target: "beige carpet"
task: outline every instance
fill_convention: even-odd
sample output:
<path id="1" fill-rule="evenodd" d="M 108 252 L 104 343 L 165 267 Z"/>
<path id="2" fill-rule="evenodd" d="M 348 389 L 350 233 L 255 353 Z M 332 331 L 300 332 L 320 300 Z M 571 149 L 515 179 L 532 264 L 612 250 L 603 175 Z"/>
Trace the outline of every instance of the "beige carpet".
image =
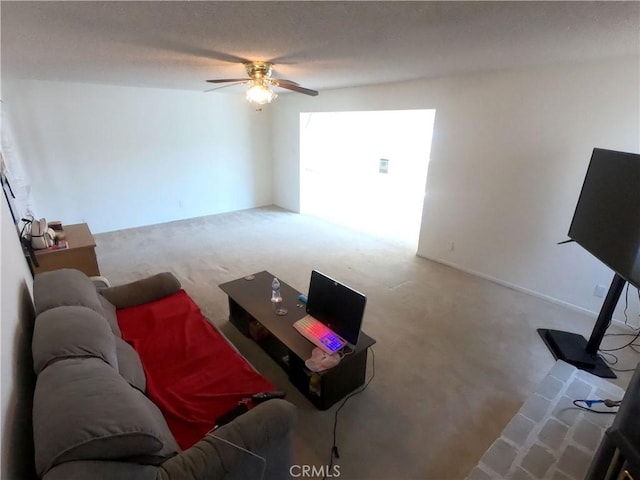
<path id="1" fill-rule="evenodd" d="M 299 421 L 295 441 L 295 463 L 319 466 L 328 463 L 332 441 L 333 416 L 336 406 L 325 412 L 316 411 L 288 382 L 283 371 L 228 323 L 227 299 L 217 284 L 266 269 L 301 291 L 307 290 L 311 269 L 316 268 L 367 294 L 368 300 L 363 329 L 379 342 L 374 346 L 376 377 L 365 392 L 351 399 L 339 414 L 338 435 L 340 479 L 460 479 L 466 477 L 555 363 L 536 331 L 537 327 L 559 328 L 588 335 L 594 320 L 585 315 L 416 256 L 414 250 L 387 240 L 379 239 L 322 221 L 274 208 L 264 208 L 97 235 L 97 254 L 102 273 L 116 285 L 162 271 L 173 271 L 209 319 L 218 326 L 261 372 L 287 393 L 288 399 L 299 407 Z M 630 356 L 620 363 L 635 367 L 639 358 Z M 625 374 L 616 384 L 626 386 L 631 374 Z"/>

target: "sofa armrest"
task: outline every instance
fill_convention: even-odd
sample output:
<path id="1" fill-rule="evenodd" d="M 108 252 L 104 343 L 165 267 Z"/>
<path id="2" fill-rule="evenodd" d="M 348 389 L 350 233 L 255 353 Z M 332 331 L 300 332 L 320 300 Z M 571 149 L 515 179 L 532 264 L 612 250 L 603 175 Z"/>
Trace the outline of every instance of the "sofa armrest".
<path id="1" fill-rule="evenodd" d="M 178 292 L 182 288 L 179 280 L 170 272 L 163 272 L 140 280 L 117 286 L 100 289 L 99 292 L 101 294 L 118 309 L 132 307 L 158 300 Z"/>
<path id="2" fill-rule="evenodd" d="M 260 404 L 212 433 L 207 435 L 192 447 L 165 461 L 158 469 L 157 480 L 245 480 L 251 478 L 262 478 L 268 480 L 290 479 L 289 470 L 291 463 L 291 445 L 292 433 L 296 418 L 296 408 L 287 401 L 274 399 Z M 260 476 L 264 469 L 264 476 Z"/>

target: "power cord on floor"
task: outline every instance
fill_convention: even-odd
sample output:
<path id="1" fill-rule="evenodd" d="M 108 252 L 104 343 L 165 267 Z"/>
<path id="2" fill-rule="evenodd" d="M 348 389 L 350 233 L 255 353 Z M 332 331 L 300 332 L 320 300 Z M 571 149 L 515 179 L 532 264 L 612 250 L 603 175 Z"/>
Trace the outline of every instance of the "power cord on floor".
<path id="1" fill-rule="evenodd" d="M 635 343 L 640 337 L 640 330 L 636 333 L 627 333 L 609 334 L 605 334 L 605 337 L 634 337 L 625 344 L 621 346 L 613 348 L 600 349 L 601 352 L 607 352 L 618 351 L 628 347 L 633 346 L 640 347 L 640 344 Z"/>
<path id="2" fill-rule="evenodd" d="M 617 401 L 609 399 L 597 399 L 595 400 L 582 399 L 578 400 L 573 400 L 573 405 L 579 408 L 593 413 L 604 414 L 616 414 L 619 410 L 598 410 L 591 407 L 596 404 L 602 404 L 608 408 L 615 408 L 621 406 L 621 401 Z"/>
<path id="3" fill-rule="evenodd" d="M 326 472 L 331 472 L 333 467 L 334 458 L 339 459 L 340 457 L 337 445 L 336 438 L 338 419 L 338 415 L 340 411 L 345 405 L 349 399 L 363 392 L 369 385 L 375 376 L 375 356 L 372 346 L 367 349 L 370 351 L 372 359 L 372 374 L 368 381 L 360 388 L 347 396 L 336 410 L 334 415 L 333 436 L 333 442 L 332 446 L 329 465 Z M 324 474 L 323 480 L 327 479 L 327 473 Z"/>
<path id="4" fill-rule="evenodd" d="M 632 337 L 631 339 L 621 346 L 612 348 L 601 348 L 598 351 L 604 361 L 609 367 L 612 370 L 619 373 L 635 371 L 636 367 L 623 369 L 615 368 L 619 360 L 617 356 L 610 352 L 616 352 L 624 349 L 629 348 L 636 353 L 640 353 L 640 343 L 637 343 L 640 338 L 640 327 L 635 327 L 630 324 L 628 320 L 629 294 L 629 283 L 627 283 L 624 299 L 625 299 L 625 303 L 623 312 L 624 318 L 624 325 L 631 329 L 636 333 L 621 333 L 605 334 L 604 337 Z M 638 297 L 640 301 L 640 289 L 638 289 Z"/>
<path id="5" fill-rule="evenodd" d="M 632 372 L 636 370 L 636 367 L 630 368 L 625 368 L 623 369 L 614 367 L 616 366 L 619 360 L 617 356 L 611 353 L 604 351 L 599 351 L 599 354 L 602 359 L 611 370 L 618 373 Z M 634 349 L 635 352 L 640 353 L 639 352 Z"/>
<path id="6" fill-rule="evenodd" d="M 640 330 L 636 333 L 628 333 L 606 334 L 605 337 L 633 337 L 628 342 L 618 347 L 603 349 L 599 349 L 598 353 L 600 354 L 607 365 L 614 371 L 621 373 L 626 372 L 635 371 L 635 367 L 626 369 L 618 369 L 614 367 L 619 362 L 618 356 L 610 352 L 616 352 L 624 349 L 629 348 L 636 353 L 640 353 L 636 348 L 640 347 L 640 343 L 636 343 L 640 338 Z"/>

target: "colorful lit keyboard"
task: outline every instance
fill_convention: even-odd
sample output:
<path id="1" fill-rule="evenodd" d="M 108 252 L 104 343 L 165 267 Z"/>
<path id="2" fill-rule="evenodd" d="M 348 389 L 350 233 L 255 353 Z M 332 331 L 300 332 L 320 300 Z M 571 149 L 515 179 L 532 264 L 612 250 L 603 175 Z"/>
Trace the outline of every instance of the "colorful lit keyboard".
<path id="1" fill-rule="evenodd" d="M 309 315 L 295 322 L 293 325 L 296 330 L 315 345 L 327 353 L 332 354 L 338 351 L 344 347 L 346 343 L 343 339 L 336 334 L 325 325 Z"/>

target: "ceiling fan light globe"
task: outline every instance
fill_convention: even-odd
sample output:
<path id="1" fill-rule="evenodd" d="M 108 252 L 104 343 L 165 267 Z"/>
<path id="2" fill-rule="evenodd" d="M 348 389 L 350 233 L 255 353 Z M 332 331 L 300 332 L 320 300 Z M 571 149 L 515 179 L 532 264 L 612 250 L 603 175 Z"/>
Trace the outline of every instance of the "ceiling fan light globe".
<path id="1" fill-rule="evenodd" d="M 251 103 L 255 103 L 261 105 L 267 104 L 274 100 L 277 96 L 277 94 L 271 90 L 268 86 L 261 83 L 252 83 L 248 89 L 246 93 L 246 99 Z"/>

